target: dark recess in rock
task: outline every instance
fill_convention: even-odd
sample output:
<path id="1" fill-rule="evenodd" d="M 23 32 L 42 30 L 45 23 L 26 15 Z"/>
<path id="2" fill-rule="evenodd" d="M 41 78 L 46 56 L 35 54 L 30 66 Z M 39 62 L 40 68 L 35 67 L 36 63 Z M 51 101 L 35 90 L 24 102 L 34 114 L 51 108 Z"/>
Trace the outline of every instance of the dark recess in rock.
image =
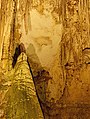
<path id="1" fill-rule="evenodd" d="M 90 50 L 90 48 L 88 47 L 85 48 L 81 51 Z"/>
<path id="2" fill-rule="evenodd" d="M 31 74 L 33 79 L 34 79 L 33 73 L 29 62 L 28 60 L 28 56 L 27 58 L 27 61 L 30 71 Z"/>
<path id="3" fill-rule="evenodd" d="M 19 44 L 17 48 L 16 46 L 15 52 L 13 58 L 12 66 L 14 69 L 15 64 L 16 64 L 18 56 L 22 53 L 21 52 L 27 53 L 26 52 L 23 42 L 22 44 L 21 42 L 20 46 Z"/>

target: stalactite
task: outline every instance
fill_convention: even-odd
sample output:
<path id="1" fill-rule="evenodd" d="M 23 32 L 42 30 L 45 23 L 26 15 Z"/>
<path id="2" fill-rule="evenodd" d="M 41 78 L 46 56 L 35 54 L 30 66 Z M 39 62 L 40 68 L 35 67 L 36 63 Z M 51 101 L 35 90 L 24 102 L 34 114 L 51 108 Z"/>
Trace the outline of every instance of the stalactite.
<path id="1" fill-rule="evenodd" d="M 89 15 L 90 11 L 89 6 L 90 5 L 89 0 L 85 0 L 87 1 L 87 8 L 86 6 L 87 10 L 86 11 L 87 15 L 86 13 L 87 18 L 86 21 L 87 19 L 88 29 L 88 40 L 90 36 L 90 13 Z M 89 46 L 90 44 L 90 39 L 89 41 Z"/>
<path id="2" fill-rule="evenodd" d="M 81 13 L 80 4 L 80 0 L 79 1 L 78 6 L 79 18 L 82 19 L 80 17 Z"/>
<path id="3" fill-rule="evenodd" d="M 12 66 L 11 68 L 12 64 L 11 66 L 12 62 L 11 64 L 12 60 L 12 56 L 14 48 L 15 43 L 14 45 L 15 41 L 15 26 L 16 20 L 17 6 L 17 0 L 14 0 L 13 3 L 14 4 L 13 11 L 12 19 L 10 33 L 9 45 L 8 50 L 8 62 L 9 62 L 8 66 L 8 70 L 11 70 Z"/>
<path id="4" fill-rule="evenodd" d="M 65 21 L 66 11 L 66 1 L 62 0 L 62 15 L 63 27 L 65 25 Z"/>
<path id="5" fill-rule="evenodd" d="M 62 1 L 58 0 L 58 10 L 59 14 L 58 12 L 59 16 L 59 22 L 61 22 L 61 18 L 62 10 Z"/>
<path id="6" fill-rule="evenodd" d="M 80 7 L 81 15 L 80 13 L 81 19 L 80 20 L 82 23 L 83 19 L 83 0 L 80 0 Z"/>
<path id="7" fill-rule="evenodd" d="M 27 1 L 25 5 L 25 9 L 24 18 L 24 23 L 26 34 L 27 34 L 30 29 L 31 31 L 31 24 L 30 11 L 32 5 L 32 1 L 29 2 L 28 0 Z"/>

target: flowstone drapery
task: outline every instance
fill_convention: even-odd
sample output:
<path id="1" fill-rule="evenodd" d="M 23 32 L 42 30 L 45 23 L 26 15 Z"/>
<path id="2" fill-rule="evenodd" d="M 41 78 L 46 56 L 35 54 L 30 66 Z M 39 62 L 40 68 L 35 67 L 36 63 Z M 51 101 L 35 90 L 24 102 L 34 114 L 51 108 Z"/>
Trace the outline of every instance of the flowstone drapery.
<path id="1" fill-rule="evenodd" d="M 29 113 L 27 106 L 27 102 L 32 105 L 28 98 L 28 91 L 31 91 L 31 88 L 27 86 L 29 82 L 25 82 L 31 75 L 35 85 L 32 84 L 32 86 L 35 86 L 39 102 L 44 115 L 45 119 L 89 119 L 90 117 L 90 72 L 90 13 L 90 0 L 0 0 L 1 5 L 0 6 L 0 72 L 0 78 L 1 76 L 0 83 L 0 94 L 1 98 L 0 101 L 1 105 L 4 100 L 3 106 L 0 111 L 0 116 L 3 117 L 4 113 L 9 117 L 13 116 L 15 113 L 17 117 L 23 112 L 27 117 L 21 117 L 25 115 L 23 115 L 19 118 L 33 118 Z M 19 57 L 27 57 L 26 65 L 18 61 Z M 16 98 L 16 102 L 14 102 L 15 107 L 9 103 L 14 101 L 14 98 L 10 98 L 13 93 Z M 20 107 L 17 109 L 21 111 L 16 111 L 17 103 L 21 102 L 20 103 Z M 26 73 L 28 68 L 25 67 L 29 67 L 30 73 L 28 77 Z M 5 106 L 7 101 L 8 103 L 7 109 Z M 17 96 L 20 96 L 20 100 L 18 100 Z M 23 80 L 21 81 L 20 77 L 23 77 Z M 12 86 L 11 79 L 14 82 Z M 9 112 L 14 109 L 13 113 Z M 9 92 L 7 92 L 7 89 L 10 89 Z M 25 75 L 21 72 L 25 72 Z M 7 110 L 9 106 L 10 110 Z M 4 112 L 2 108 L 6 110 Z M 6 96 L 9 98 L 4 98 Z M 29 97 L 30 101 L 32 99 Z M 18 76 L 18 72 L 20 72 Z"/>

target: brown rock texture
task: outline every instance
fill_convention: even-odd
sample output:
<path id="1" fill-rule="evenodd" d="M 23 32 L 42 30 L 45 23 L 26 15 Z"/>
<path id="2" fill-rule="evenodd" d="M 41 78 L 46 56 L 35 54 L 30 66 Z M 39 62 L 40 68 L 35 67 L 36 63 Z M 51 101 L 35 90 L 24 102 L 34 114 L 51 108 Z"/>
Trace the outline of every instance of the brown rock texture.
<path id="1" fill-rule="evenodd" d="M 30 119 L 34 118 L 37 119 L 41 118 L 50 119 L 90 119 L 90 0 L 0 0 L 0 78 L 0 119 Z M 20 101 L 17 96 L 21 94 L 20 100 L 22 99 L 20 106 L 16 112 L 11 111 L 12 109 L 16 110 L 17 104 L 11 107 L 7 106 L 7 102 L 10 103 L 14 103 L 15 96 L 17 103 Z M 16 86 L 17 89 L 14 95 L 15 88 L 14 86 L 15 82 L 13 81 L 17 81 Z M 36 109 L 32 109 L 27 106 L 27 102 L 30 105 Z M 34 98 L 32 90 L 33 90 L 35 94 L 35 98 L 36 102 L 32 100 Z M 28 92 L 31 97 L 29 102 L 27 96 Z M 24 104 L 24 98 L 27 99 Z M 3 101 L 6 103 L 2 106 Z M 22 113 L 24 115 L 18 117 Z M 29 76 L 29 82 L 27 81 Z M 26 90 L 25 87 L 29 87 Z M 36 114 L 33 112 L 36 110 Z M 23 71 L 24 74 L 22 74 L 22 69 Z M 25 108 L 23 109 L 22 104 Z M 30 86 L 32 87 L 30 90 Z M 32 114 L 31 116 L 29 112 Z"/>

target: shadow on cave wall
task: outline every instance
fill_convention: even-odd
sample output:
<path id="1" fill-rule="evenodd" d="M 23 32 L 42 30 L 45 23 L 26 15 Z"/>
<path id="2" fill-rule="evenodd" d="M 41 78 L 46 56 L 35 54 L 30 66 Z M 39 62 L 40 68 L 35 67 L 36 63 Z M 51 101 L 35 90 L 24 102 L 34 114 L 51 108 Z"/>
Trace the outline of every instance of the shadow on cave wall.
<path id="1" fill-rule="evenodd" d="M 46 90 L 48 85 L 48 81 L 52 79 L 48 71 L 45 70 L 41 64 L 39 59 L 35 51 L 35 49 L 33 45 L 33 44 L 30 43 L 27 49 L 26 48 L 26 52 L 28 59 L 27 57 L 28 61 L 27 60 L 30 70 L 31 74 L 32 74 L 36 90 L 36 91 L 38 98 L 39 101 L 43 112 L 44 115 L 46 111 L 44 110 L 47 110 L 46 99 Z"/>
<path id="2" fill-rule="evenodd" d="M 26 51 L 23 43 L 22 43 L 16 47 L 15 52 L 13 58 L 12 66 L 14 69 L 15 64 L 16 64 L 18 56 L 22 53 L 21 52 L 27 53 L 26 52 Z"/>
<path id="3" fill-rule="evenodd" d="M 30 43 L 26 51 L 27 57 L 28 57 L 27 60 L 29 67 L 33 76 L 34 81 L 36 84 L 42 82 L 43 80 L 48 81 L 50 79 L 51 79 L 49 72 L 45 70 L 41 64 L 39 59 L 35 51 L 35 49 L 33 45 L 33 44 Z"/>
<path id="4" fill-rule="evenodd" d="M 33 75 L 36 76 L 37 76 L 37 72 L 43 69 L 38 57 L 35 51 L 35 49 L 33 45 L 33 44 L 30 43 L 26 50 L 26 53 L 28 58 L 26 59 L 28 59 L 28 63 L 30 66 L 32 70 Z"/>

